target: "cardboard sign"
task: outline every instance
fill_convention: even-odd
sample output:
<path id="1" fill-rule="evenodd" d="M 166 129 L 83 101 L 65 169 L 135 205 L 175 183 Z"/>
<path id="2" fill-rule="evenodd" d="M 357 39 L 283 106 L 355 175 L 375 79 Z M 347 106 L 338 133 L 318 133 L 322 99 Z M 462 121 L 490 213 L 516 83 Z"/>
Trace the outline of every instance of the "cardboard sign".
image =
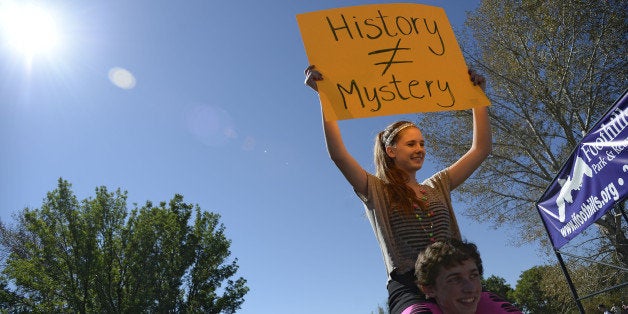
<path id="1" fill-rule="evenodd" d="M 326 10 L 296 15 L 309 62 L 322 74 L 324 79 L 318 82 L 318 89 L 326 121 L 420 112 L 469 109 L 473 107 L 489 105 L 489 101 L 481 89 L 470 82 L 467 66 L 445 13 L 442 8 L 417 4 L 376 4 Z"/>

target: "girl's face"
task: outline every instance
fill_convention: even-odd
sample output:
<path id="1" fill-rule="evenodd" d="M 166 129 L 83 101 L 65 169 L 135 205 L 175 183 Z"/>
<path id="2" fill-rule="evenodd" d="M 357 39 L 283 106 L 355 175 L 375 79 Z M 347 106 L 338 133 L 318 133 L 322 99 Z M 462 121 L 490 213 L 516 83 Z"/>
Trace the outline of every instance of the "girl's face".
<path id="1" fill-rule="evenodd" d="M 412 174 L 421 169 L 423 164 L 426 153 L 425 146 L 425 141 L 420 130 L 415 127 L 408 127 L 400 132 L 397 136 L 397 140 L 395 144 L 386 148 L 386 153 L 393 159 L 396 166 L 407 173 Z"/>

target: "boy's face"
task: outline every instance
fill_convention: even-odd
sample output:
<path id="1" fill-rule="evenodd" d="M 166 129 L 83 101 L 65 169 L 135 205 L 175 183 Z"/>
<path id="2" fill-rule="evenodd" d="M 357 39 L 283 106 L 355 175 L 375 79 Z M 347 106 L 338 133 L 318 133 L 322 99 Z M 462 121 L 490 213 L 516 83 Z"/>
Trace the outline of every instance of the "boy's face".
<path id="1" fill-rule="evenodd" d="M 470 258 L 460 265 L 447 269 L 441 267 L 434 286 L 424 287 L 424 290 L 428 296 L 434 297 L 442 311 L 446 314 L 475 313 L 482 292 L 481 281 L 481 276 L 475 262 Z"/>

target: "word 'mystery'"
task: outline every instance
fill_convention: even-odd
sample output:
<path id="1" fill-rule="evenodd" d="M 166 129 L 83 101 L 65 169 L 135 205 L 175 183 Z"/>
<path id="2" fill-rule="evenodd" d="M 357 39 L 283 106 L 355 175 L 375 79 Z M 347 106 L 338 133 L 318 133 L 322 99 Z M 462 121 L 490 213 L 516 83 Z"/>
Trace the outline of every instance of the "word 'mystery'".
<path id="1" fill-rule="evenodd" d="M 393 73 L 390 81 L 383 85 L 365 87 L 358 84 L 355 79 L 345 86 L 340 83 L 336 84 L 339 93 L 341 94 L 344 108 L 348 109 L 347 98 L 351 96 L 358 98 L 362 108 L 366 108 L 366 103 L 370 103 L 370 110 L 374 112 L 380 110 L 382 106 L 382 102 L 388 102 L 396 100 L 410 101 L 415 100 L 424 100 L 429 101 L 433 98 L 442 99 L 443 94 L 446 98 L 447 102 L 437 103 L 435 104 L 441 107 L 452 107 L 455 103 L 455 98 L 447 81 L 442 82 L 439 80 L 426 80 L 422 82 L 414 79 L 405 82 L 397 79 Z"/>

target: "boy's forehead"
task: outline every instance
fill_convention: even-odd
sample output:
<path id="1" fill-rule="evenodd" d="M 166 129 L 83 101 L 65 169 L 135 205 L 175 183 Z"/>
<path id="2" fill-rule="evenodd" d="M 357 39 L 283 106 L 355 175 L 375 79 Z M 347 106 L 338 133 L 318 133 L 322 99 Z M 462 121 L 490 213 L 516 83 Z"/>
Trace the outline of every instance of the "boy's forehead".
<path id="1" fill-rule="evenodd" d="M 458 273 L 478 270 L 478 268 L 476 264 L 473 260 L 469 258 L 459 263 L 453 265 L 449 267 L 443 266 L 440 267 L 440 275 L 445 276 L 453 275 L 454 274 Z"/>

